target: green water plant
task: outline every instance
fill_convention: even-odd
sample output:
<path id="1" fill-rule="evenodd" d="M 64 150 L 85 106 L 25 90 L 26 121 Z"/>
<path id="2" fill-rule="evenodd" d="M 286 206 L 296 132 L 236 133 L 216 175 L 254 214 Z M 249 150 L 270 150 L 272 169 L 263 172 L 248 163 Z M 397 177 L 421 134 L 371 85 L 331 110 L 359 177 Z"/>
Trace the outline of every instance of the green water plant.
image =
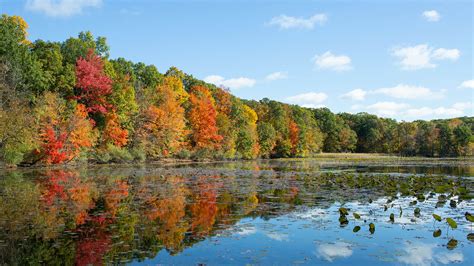
<path id="1" fill-rule="evenodd" d="M 433 217 L 436 221 L 441 222 L 442 221 L 442 217 L 436 214 L 432 214 Z"/>
<path id="2" fill-rule="evenodd" d="M 456 229 L 457 227 L 457 225 L 456 221 L 455 221 L 451 218 L 446 218 L 446 221 L 450 228 L 451 227 L 452 229 Z"/>
<path id="3" fill-rule="evenodd" d="M 374 234 L 375 230 L 375 224 L 371 223 L 369 225 L 369 232 L 372 234 Z"/>
<path id="4" fill-rule="evenodd" d="M 415 217 L 419 218 L 420 216 L 421 211 L 420 208 L 416 207 L 418 208 L 415 208 L 414 213 Z"/>
<path id="5" fill-rule="evenodd" d="M 458 241 L 455 239 L 453 238 L 449 240 L 447 244 L 447 248 L 450 250 L 452 250 L 456 248 L 458 244 Z"/>
<path id="6" fill-rule="evenodd" d="M 353 215 L 355 219 L 360 219 L 361 217 L 358 213 L 354 212 Z"/>

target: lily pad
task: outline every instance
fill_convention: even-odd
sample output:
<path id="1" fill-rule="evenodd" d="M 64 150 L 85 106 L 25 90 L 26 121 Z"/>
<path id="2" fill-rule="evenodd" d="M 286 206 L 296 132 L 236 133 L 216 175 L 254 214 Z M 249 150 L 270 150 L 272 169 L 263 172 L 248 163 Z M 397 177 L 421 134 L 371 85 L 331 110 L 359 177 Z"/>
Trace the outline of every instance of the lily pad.
<path id="1" fill-rule="evenodd" d="M 440 222 L 442 219 L 442 217 L 436 214 L 432 214 L 432 215 L 435 220 Z"/>
<path id="2" fill-rule="evenodd" d="M 369 226 L 369 230 L 371 234 L 374 234 L 375 230 L 375 225 L 372 223 L 370 223 Z"/>
<path id="3" fill-rule="evenodd" d="M 472 241 L 470 242 L 474 242 L 474 233 L 469 233 L 467 236 L 467 240 Z"/>
<path id="4" fill-rule="evenodd" d="M 359 214 L 354 212 L 353 215 L 355 219 L 360 219 L 361 217 Z"/>
<path id="5" fill-rule="evenodd" d="M 341 215 L 339 218 L 340 227 L 341 226 L 346 226 L 349 222 L 345 215 Z"/>
<path id="6" fill-rule="evenodd" d="M 452 229 L 456 229 L 457 227 L 457 223 L 451 218 L 446 218 L 446 221 L 448 224 Z"/>
<path id="7" fill-rule="evenodd" d="M 454 200 L 450 200 L 450 207 L 455 208 L 457 207 L 457 202 Z"/>
<path id="8" fill-rule="evenodd" d="M 420 217 L 421 210 L 419 210 L 421 209 L 417 207 L 416 209 L 415 207 L 414 213 L 415 217 Z"/>
<path id="9" fill-rule="evenodd" d="M 441 229 L 438 229 L 433 232 L 433 237 L 435 237 L 435 238 L 440 236 L 442 232 Z"/>
<path id="10" fill-rule="evenodd" d="M 360 226 L 356 226 L 353 228 L 353 232 L 355 233 L 359 231 L 360 231 L 361 227 Z"/>
<path id="11" fill-rule="evenodd" d="M 470 222 L 474 222 L 474 215 L 473 215 L 468 212 L 466 212 L 465 215 L 466 220 L 468 220 Z"/>
<path id="12" fill-rule="evenodd" d="M 457 247 L 458 243 L 459 242 L 455 239 L 451 239 L 447 244 L 447 248 L 451 250 L 455 249 Z"/>
<path id="13" fill-rule="evenodd" d="M 347 209 L 343 207 L 339 208 L 339 213 L 342 215 L 348 215 L 349 214 Z"/>

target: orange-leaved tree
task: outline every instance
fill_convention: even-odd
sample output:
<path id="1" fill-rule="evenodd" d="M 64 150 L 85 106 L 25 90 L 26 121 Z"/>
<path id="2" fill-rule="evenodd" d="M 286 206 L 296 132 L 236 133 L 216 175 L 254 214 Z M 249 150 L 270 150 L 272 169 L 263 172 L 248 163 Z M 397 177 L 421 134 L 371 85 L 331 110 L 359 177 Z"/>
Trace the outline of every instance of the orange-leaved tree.
<path id="1" fill-rule="evenodd" d="M 145 122 L 141 134 L 144 138 L 145 146 L 147 150 L 147 154 L 153 157 L 172 155 L 176 153 L 185 143 L 186 127 L 185 111 L 181 104 L 189 97 L 187 93 L 184 89 L 181 80 L 173 76 L 169 76 L 164 78 L 163 82 L 156 87 L 156 98 L 152 104 L 145 110 Z"/>
<path id="2" fill-rule="evenodd" d="M 289 135 L 291 146 L 291 151 L 292 155 L 295 155 L 296 153 L 298 143 L 299 139 L 299 130 L 300 132 L 298 125 L 292 120 L 290 120 L 289 125 Z"/>
<path id="3" fill-rule="evenodd" d="M 106 114 L 105 119 L 105 126 L 102 133 L 102 140 L 104 144 L 112 144 L 118 147 L 122 147 L 126 145 L 128 141 L 128 134 L 129 136 L 128 130 L 122 128 L 118 120 L 119 120 L 118 116 L 115 111 L 113 111 Z"/>
<path id="4" fill-rule="evenodd" d="M 190 98 L 190 102 L 191 108 L 188 115 L 188 119 L 193 130 L 192 139 L 194 146 L 199 149 L 204 148 L 214 148 L 219 147 L 222 139 L 222 136 L 218 134 L 218 128 L 216 122 L 217 113 L 214 100 L 206 87 L 202 86 L 194 86 L 191 91 Z"/>

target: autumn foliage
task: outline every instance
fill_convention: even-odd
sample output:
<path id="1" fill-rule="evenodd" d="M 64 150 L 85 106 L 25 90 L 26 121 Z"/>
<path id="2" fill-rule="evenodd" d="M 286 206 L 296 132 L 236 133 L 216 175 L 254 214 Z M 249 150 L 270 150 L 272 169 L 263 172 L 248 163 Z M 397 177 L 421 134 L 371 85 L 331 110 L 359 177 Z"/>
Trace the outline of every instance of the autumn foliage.
<path id="1" fill-rule="evenodd" d="M 222 136 L 218 134 L 218 130 L 216 122 L 217 113 L 214 100 L 211 95 L 208 89 L 202 86 L 194 86 L 190 96 L 190 101 L 191 109 L 188 115 L 188 118 L 193 129 L 193 135 L 192 137 L 194 145 L 199 148 L 214 148 L 219 146 L 222 139 Z"/>
<path id="2" fill-rule="evenodd" d="M 83 32 L 62 42 L 28 41 L 28 25 L 21 17 L 4 15 L 0 19 L 3 39 L 0 44 L 0 160 L 8 165 L 58 164 L 84 162 L 104 163 L 115 162 L 141 162 L 166 158 L 193 159 L 244 159 L 292 157 L 309 157 L 320 152 L 341 152 L 384 153 L 408 156 L 468 156 L 474 154 L 473 117 L 465 117 L 429 121 L 399 122 L 369 114 L 332 113 L 328 108 L 307 108 L 283 103 L 264 98 L 258 101 L 241 99 L 231 94 L 230 90 L 198 79 L 172 66 L 162 73 L 154 66 L 121 58 L 109 59 L 109 48 L 104 37 L 94 38 L 91 32 Z"/>
<path id="3" fill-rule="evenodd" d="M 58 133 L 54 130 L 53 126 L 47 126 L 40 135 L 41 139 L 43 143 L 41 147 L 43 159 L 47 164 L 56 164 L 61 163 L 65 161 L 69 158 L 68 154 L 64 148 L 67 135 L 66 133 Z"/>
<path id="4" fill-rule="evenodd" d="M 112 112 L 107 114 L 105 119 L 106 119 L 105 127 L 103 131 L 103 135 L 102 138 L 104 141 L 104 143 L 110 143 L 118 147 L 121 147 L 126 145 L 128 141 L 128 132 L 127 130 L 122 128 L 119 123 L 117 114 L 114 112 Z"/>
<path id="5" fill-rule="evenodd" d="M 101 57 L 97 55 L 91 50 L 89 50 L 86 58 L 78 58 L 76 64 L 76 82 L 77 94 L 75 98 L 79 101 L 85 104 L 89 113 L 95 113 L 106 114 L 111 107 L 107 102 L 106 96 L 112 93 L 112 80 L 103 72 L 103 63 Z"/>
<path id="6" fill-rule="evenodd" d="M 290 143 L 291 143 L 292 154 L 296 154 L 296 150 L 298 142 L 299 136 L 299 130 L 298 126 L 294 121 L 290 121 L 289 126 Z"/>
<path id="7" fill-rule="evenodd" d="M 185 111 L 181 104 L 188 98 L 188 93 L 184 91 L 182 83 L 174 77 L 166 77 L 161 85 L 156 88 L 156 95 L 160 96 L 145 110 L 145 122 L 141 132 L 147 147 L 148 156 L 155 157 L 165 156 L 173 154 L 185 145 L 185 136 L 187 132 L 185 121 Z"/>
<path id="8" fill-rule="evenodd" d="M 95 139 L 92 123 L 87 116 L 86 107 L 79 103 L 65 119 L 61 117 L 66 110 L 65 103 L 55 94 L 51 93 L 47 93 L 42 100 L 44 104 L 42 108 L 38 109 L 40 125 L 40 132 L 39 137 L 40 147 L 36 152 L 40 160 L 48 164 L 57 164 L 69 161 L 75 158 L 80 154 L 81 150 L 89 148 L 93 146 Z"/>

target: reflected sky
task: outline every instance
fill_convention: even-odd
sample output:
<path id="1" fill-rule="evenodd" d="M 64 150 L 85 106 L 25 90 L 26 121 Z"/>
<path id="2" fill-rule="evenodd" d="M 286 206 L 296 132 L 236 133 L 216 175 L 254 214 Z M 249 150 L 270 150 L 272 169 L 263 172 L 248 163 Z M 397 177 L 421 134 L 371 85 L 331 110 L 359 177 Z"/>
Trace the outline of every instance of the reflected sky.
<path id="1" fill-rule="evenodd" d="M 228 164 L 185 165 L 178 167 L 95 167 L 88 169 L 42 169 L 4 172 L 0 180 L 0 258 L 2 264 L 72 264 L 83 265 L 108 263 L 149 264 L 193 264 L 202 263 L 211 265 L 234 264 L 288 264 L 379 265 L 432 265 L 449 264 L 474 265 L 474 243 L 466 237 L 474 227 L 463 217 L 465 212 L 474 213 L 473 178 L 458 178 L 455 174 L 443 175 L 423 174 L 411 175 L 362 173 L 355 171 L 321 170 L 318 162 L 292 160 L 288 162 L 283 161 L 245 162 Z M 340 207 L 347 208 L 347 223 L 340 223 Z M 458 223 L 457 229 L 450 229 L 445 220 L 448 216 Z M 452 238 L 458 241 L 456 246 L 448 249 L 447 244 Z M 434 212 L 444 219 L 439 223 L 432 218 Z M 375 224 L 375 232 L 369 232 L 369 223 Z M 434 237 L 433 232 L 441 229 L 441 236 Z M 354 213 L 360 214 L 360 219 L 356 219 Z M 415 214 L 417 207 L 421 213 Z"/>

